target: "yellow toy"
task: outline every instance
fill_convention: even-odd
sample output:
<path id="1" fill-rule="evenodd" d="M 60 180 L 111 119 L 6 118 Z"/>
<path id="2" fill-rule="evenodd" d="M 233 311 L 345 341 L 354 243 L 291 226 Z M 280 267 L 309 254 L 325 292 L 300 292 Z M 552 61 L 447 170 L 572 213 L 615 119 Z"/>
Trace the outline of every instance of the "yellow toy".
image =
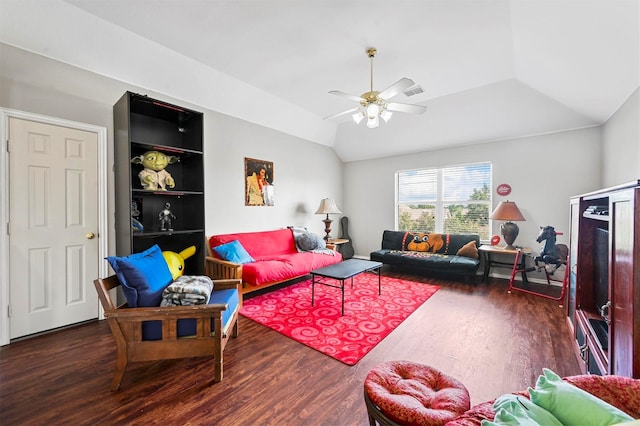
<path id="1" fill-rule="evenodd" d="M 170 271 L 174 280 L 183 275 L 185 265 L 184 260 L 194 255 L 196 251 L 196 246 L 191 246 L 178 253 L 170 251 L 163 251 L 162 254 L 166 261 Z"/>

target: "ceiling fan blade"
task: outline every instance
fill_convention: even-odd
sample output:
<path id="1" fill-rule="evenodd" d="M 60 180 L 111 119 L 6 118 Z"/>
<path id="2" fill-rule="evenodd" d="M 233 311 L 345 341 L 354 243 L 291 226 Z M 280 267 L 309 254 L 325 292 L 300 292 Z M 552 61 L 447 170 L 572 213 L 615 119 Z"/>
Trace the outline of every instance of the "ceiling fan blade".
<path id="1" fill-rule="evenodd" d="M 341 91 L 333 90 L 335 91 L 331 91 L 328 93 L 332 94 L 350 99 L 357 102 L 361 102 L 365 100 L 362 97 L 354 95 L 349 94 Z"/>
<path id="2" fill-rule="evenodd" d="M 417 114 L 421 114 L 428 110 L 426 106 L 410 104 L 394 103 L 387 103 L 386 108 L 387 110 L 408 113 Z"/>
<path id="3" fill-rule="evenodd" d="M 395 83 L 382 91 L 377 96 L 387 101 L 394 97 L 405 90 L 415 85 L 412 79 L 406 78 L 402 78 Z"/>
<path id="4" fill-rule="evenodd" d="M 345 115 L 354 113 L 360 109 L 360 107 L 356 107 L 333 115 L 322 118 L 325 119 L 331 119 L 339 117 Z"/>

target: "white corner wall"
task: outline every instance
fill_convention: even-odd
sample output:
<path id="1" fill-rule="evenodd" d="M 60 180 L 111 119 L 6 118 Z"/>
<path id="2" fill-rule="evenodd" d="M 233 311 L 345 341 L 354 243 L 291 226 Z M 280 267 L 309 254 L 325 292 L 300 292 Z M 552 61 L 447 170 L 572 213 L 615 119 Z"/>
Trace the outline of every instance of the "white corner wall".
<path id="1" fill-rule="evenodd" d="M 275 229 L 288 226 L 304 226 L 320 235 L 324 235 L 324 226 L 321 215 L 314 215 L 322 198 L 333 198 L 340 208 L 342 204 L 342 163 L 331 148 L 307 141 L 222 114 L 206 114 L 205 119 L 205 138 L 207 145 L 205 152 L 205 181 L 207 219 L 206 224 L 206 234 L 211 235 L 219 233 Z M 244 157 L 269 161 L 274 163 L 274 182 L 275 206 L 244 206 L 245 183 Z M 338 226 L 334 223 L 332 236 L 338 237 Z"/>
<path id="2" fill-rule="evenodd" d="M 640 89 L 639 87 L 607 122 L 603 127 L 603 153 L 602 157 L 603 167 L 603 187 L 609 187 L 640 179 Z"/>
<path id="3" fill-rule="evenodd" d="M 344 210 L 350 218 L 350 231 L 356 255 L 368 257 L 370 252 L 380 249 L 382 234 L 385 229 L 394 229 L 394 206 L 395 200 L 394 173 L 399 170 L 426 167 L 436 167 L 485 161 L 491 161 L 493 165 L 493 204 L 506 199 L 516 201 L 527 221 L 519 223 L 520 233 L 516 243 L 538 250 L 536 239 L 540 226 L 551 225 L 560 231 L 565 231 L 565 236 L 559 237 L 558 242 L 568 243 L 569 219 L 569 200 L 571 196 L 595 190 L 601 186 L 600 160 L 601 146 L 600 127 L 468 146 L 378 159 L 345 163 Z M 512 186 L 512 192 L 507 198 L 496 195 L 495 188 L 504 182 Z M 499 223 L 493 221 L 493 234 L 499 234 Z"/>
<path id="4" fill-rule="evenodd" d="M 111 255 L 115 252 L 113 156 L 113 105 L 127 90 L 143 94 L 200 111 L 204 112 L 206 217 L 206 234 L 274 229 L 291 225 L 305 226 L 324 236 L 322 218 L 314 213 L 321 199 L 332 196 L 342 208 L 342 163 L 331 148 L 203 108 L 195 104 L 176 99 L 0 43 L 0 107 L 28 112 L 106 127 L 107 131 L 108 204 L 107 219 L 109 224 L 108 251 Z M 244 160 L 245 156 L 274 162 L 275 207 L 244 206 Z M 333 236 L 337 236 L 338 227 L 334 224 Z"/>

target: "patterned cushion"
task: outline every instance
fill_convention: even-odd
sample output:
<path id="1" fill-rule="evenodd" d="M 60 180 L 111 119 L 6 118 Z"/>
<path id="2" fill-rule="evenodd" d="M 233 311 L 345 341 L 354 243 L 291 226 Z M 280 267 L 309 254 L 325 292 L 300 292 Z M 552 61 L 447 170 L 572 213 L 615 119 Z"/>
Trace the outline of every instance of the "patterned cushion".
<path id="1" fill-rule="evenodd" d="M 573 376 L 564 377 L 563 380 L 613 405 L 634 418 L 640 418 L 640 379 L 635 379 L 618 376 L 577 375 Z M 480 426 L 483 420 L 494 420 L 495 413 L 493 409 L 494 400 L 490 400 L 476 405 L 460 416 L 447 423 L 445 426 Z M 515 394 L 525 397 L 529 397 L 528 391 L 520 391 Z"/>
<path id="2" fill-rule="evenodd" d="M 390 361 L 377 366 L 368 373 L 364 384 L 365 392 L 373 403 L 389 418 L 401 424 L 424 425 L 442 425 L 468 410 L 470 406 L 470 398 L 466 387 L 459 381 L 429 366 L 408 361 Z"/>
<path id="3" fill-rule="evenodd" d="M 635 419 L 640 419 L 640 379 L 635 379 L 619 376 L 578 375 L 563 378 L 563 380 L 575 386 L 584 390 L 623 411 Z"/>

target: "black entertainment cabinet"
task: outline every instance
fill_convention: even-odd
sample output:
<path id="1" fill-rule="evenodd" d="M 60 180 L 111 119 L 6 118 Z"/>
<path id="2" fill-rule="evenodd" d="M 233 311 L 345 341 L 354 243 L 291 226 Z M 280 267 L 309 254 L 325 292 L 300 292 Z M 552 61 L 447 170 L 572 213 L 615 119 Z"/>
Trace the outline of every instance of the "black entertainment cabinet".
<path id="1" fill-rule="evenodd" d="M 196 247 L 196 253 L 185 260 L 185 271 L 191 275 L 204 275 L 205 239 L 204 231 L 205 217 L 203 147 L 203 113 L 127 91 L 114 106 L 114 151 L 116 224 L 116 254 L 122 256 L 140 252 L 156 244 L 164 251 L 173 251 L 178 253 L 192 245 Z M 132 163 L 132 159 L 150 151 L 157 151 L 167 156 L 176 157 L 180 160 L 167 166 L 165 170 L 170 173 L 175 183 L 174 187 L 144 189 L 138 174 L 145 168 L 140 164 Z M 172 216 L 170 221 L 161 222 L 160 217 L 168 203 Z"/>
<path id="2" fill-rule="evenodd" d="M 631 183 L 574 197 L 570 200 L 571 222 L 570 281 L 566 304 L 568 323 L 576 343 L 576 350 L 584 373 L 604 375 L 611 374 L 640 378 L 640 180 Z"/>

